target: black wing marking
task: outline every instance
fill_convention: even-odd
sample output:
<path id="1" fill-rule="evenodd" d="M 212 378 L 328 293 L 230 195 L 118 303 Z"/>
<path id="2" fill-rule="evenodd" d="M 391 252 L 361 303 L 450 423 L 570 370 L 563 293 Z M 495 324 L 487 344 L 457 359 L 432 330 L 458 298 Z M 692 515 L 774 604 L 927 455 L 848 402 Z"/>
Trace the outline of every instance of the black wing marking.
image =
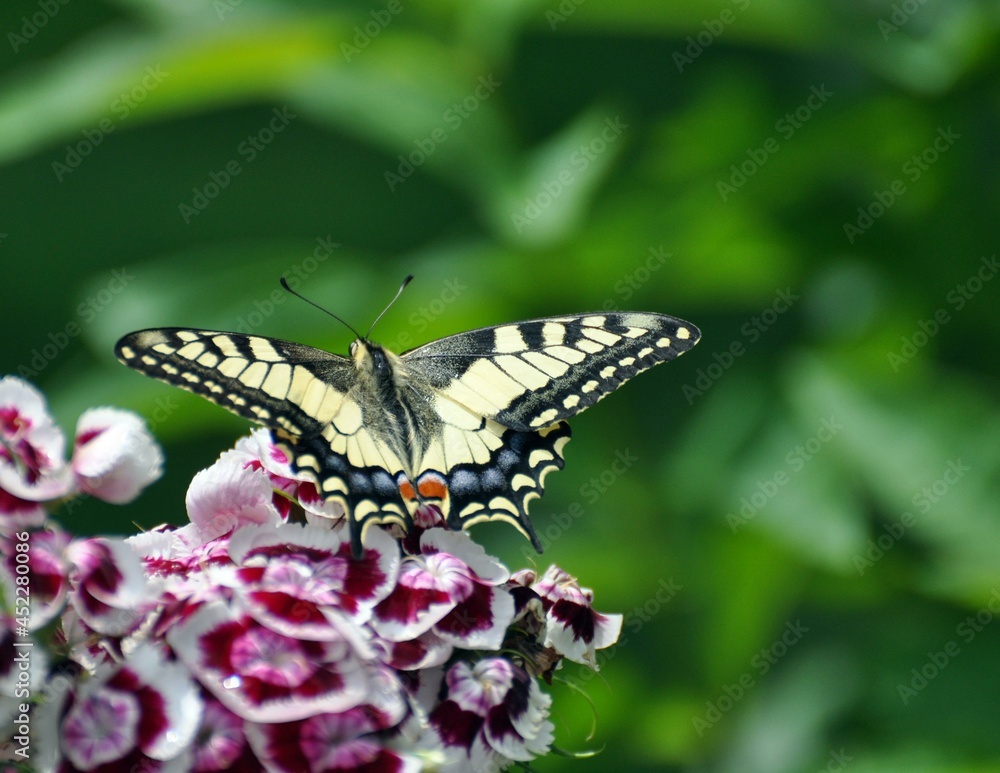
<path id="1" fill-rule="evenodd" d="M 419 371 L 443 396 L 517 431 L 537 430 L 572 416 L 589 407 L 637 374 L 661 362 L 671 360 L 693 347 L 700 338 L 700 331 L 688 322 L 666 315 L 638 312 L 619 312 L 546 318 L 465 332 L 432 342 L 402 355 L 406 367 Z"/>
<path id="2" fill-rule="evenodd" d="M 133 332 L 119 340 L 115 348 L 116 356 L 126 365 L 147 375 L 199 395 L 239 415 L 275 430 L 292 435 L 310 436 L 318 434 L 340 412 L 354 379 L 354 371 L 348 359 L 314 348 L 276 339 L 232 333 L 178 328 L 162 328 Z"/>
<path id="3" fill-rule="evenodd" d="M 276 444 L 291 455 L 295 469 L 305 471 L 316 478 L 319 491 L 326 501 L 332 501 L 340 505 L 348 515 L 353 555 L 361 558 L 364 533 L 371 524 L 398 524 L 407 532 L 413 523 L 400 492 L 400 481 L 407 479 L 399 461 L 388 447 L 378 441 L 362 426 L 349 436 L 342 434 L 329 424 L 319 435 L 307 437 L 291 437 L 274 432 Z"/>
<path id="4" fill-rule="evenodd" d="M 543 493 L 544 479 L 549 472 L 564 467 L 563 450 L 571 435 L 569 426 L 564 422 L 558 422 L 540 431 L 525 432 L 509 429 L 502 431 L 503 445 L 491 455 L 487 463 L 456 464 L 450 468 L 448 488 L 449 503 L 444 515 L 451 529 L 462 529 L 486 520 L 501 520 L 511 524 L 530 540 L 537 551 L 542 553 L 542 546 L 528 517 L 528 503 Z"/>

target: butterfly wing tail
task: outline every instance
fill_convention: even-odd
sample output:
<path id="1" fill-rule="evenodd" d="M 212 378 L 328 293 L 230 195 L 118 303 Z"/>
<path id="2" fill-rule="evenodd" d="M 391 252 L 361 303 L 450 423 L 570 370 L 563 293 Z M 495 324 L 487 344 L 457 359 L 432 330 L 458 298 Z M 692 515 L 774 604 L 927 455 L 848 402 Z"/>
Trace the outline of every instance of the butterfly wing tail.
<path id="1" fill-rule="evenodd" d="M 528 504 L 543 493 L 544 480 L 548 472 L 564 467 L 563 450 L 571 435 L 569 426 L 564 422 L 558 422 L 537 432 L 522 432 L 507 429 L 503 437 L 505 444 L 492 457 L 488 465 L 462 464 L 452 467 L 449 479 L 449 502 L 446 520 L 450 528 L 459 530 L 483 521 L 498 520 L 510 523 L 528 539 L 539 553 L 543 552 L 542 544 L 528 516 Z"/>

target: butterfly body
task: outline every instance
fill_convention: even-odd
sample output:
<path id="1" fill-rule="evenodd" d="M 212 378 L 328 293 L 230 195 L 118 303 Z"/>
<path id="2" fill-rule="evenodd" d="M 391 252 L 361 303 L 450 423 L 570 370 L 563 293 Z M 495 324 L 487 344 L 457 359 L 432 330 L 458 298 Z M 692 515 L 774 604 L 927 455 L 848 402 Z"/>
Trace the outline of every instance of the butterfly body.
<path id="1" fill-rule="evenodd" d="M 276 444 L 287 452 L 295 469 L 313 478 L 325 498 L 339 503 L 349 517 L 355 554 L 360 554 L 364 530 L 373 523 L 396 524 L 407 530 L 422 507 L 435 506 L 451 528 L 459 529 L 484 520 L 506 520 L 542 549 L 527 516 L 527 503 L 542 493 L 544 475 L 563 466 L 562 451 L 571 434 L 564 420 L 589 407 L 639 372 L 681 354 L 698 342 L 699 331 L 688 323 L 663 315 L 635 311 L 546 318 L 459 333 L 399 355 L 363 338 L 353 342 L 346 358 L 304 345 L 258 336 L 180 328 L 145 329 L 122 337 L 115 348 L 120 361 L 141 372 L 196 393 L 240 415 L 269 427 Z"/>

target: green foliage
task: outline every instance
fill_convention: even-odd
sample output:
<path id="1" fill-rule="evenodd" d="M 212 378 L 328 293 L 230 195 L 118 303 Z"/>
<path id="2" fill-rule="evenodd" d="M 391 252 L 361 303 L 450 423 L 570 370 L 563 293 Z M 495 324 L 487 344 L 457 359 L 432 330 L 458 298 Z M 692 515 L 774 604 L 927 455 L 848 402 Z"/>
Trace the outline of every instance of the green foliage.
<path id="1" fill-rule="evenodd" d="M 47 391 L 64 425 L 88 405 L 117 404 L 146 414 L 167 450 L 167 477 L 127 511 L 89 502 L 66 518 L 76 533 L 117 532 L 183 519 L 183 494 L 191 475 L 229 445 L 246 425 L 212 406 L 129 372 L 112 359 L 112 342 L 134 328 L 171 325 L 255 331 L 344 352 L 350 333 L 277 289 L 279 275 L 298 276 L 301 290 L 363 330 L 408 272 L 418 277 L 375 334 L 400 350 L 463 329 L 559 312 L 623 308 L 673 313 L 700 325 L 704 342 L 685 358 L 643 377 L 577 420 L 565 471 L 553 476 L 532 515 L 551 545 L 538 564 L 555 561 L 596 587 L 598 609 L 627 612 L 624 639 L 593 680 L 575 671 L 599 711 L 597 737 L 587 740 L 592 708 L 564 686 L 558 745 L 569 751 L 607 747 L 594 761 L 546 758 L 537 770 L 583 769 L 970 773 L 997 769 L 1000 635 L 1000 446 L 997 247 L 998 5 L 988 0 L 697 2 L 557 0 L 330 3 L 254 0 L 10 1 L 4 10 L 0 92 L 0 246 L 7 290 L 3 372 L 23 373 Z M 481 535 L 514 565 L 534 555 L 510 529 L 483 527 Z M 616 472 L 616 452 L 638 460 Z"/>

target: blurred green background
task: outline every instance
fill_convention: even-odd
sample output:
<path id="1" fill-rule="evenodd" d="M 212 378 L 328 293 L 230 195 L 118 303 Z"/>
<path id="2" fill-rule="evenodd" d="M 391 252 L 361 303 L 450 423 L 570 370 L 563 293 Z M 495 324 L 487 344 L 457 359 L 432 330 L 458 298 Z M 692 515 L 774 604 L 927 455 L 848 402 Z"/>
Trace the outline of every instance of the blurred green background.
<path id="1" fill-rule="evenodd" d="M 141 411 L 167 449 L 166 476 L 129 508 L 87 503 L 64 518 L 75 533 L 126 533 L 164 521 L 183 523 L 185 486 L 248 426 L 193 396 L 136 375 L 114 361 L 111 345 L 124 332 L 153 325 L 251 330 L 344 352 L 352 336 L 341 325 L 277 289 L 282 273 L 300 277 L 299 290 L 364 330 L 409 272 L 417 279 L 377 328 L 375 339 L 401 350 L 464 329 L 544 315 L 615 308 L 663 311 L 695 322 L 705 337 L 693 353 L 640 378 L 575 422 L 565 470 L 552 476 L 532 518 L 549 546 L 539 565 L 556 562 L 596 589 L 596 607 L 627 614 L 622 643 L 603 657 L 600 677 L 566 668 L 598 707 L 597 736 L 589 742 L 590 707 L 567 688 L 554 687 L 559 744 L 570 751 L 606 745 L 595 761 L 544 759 L 537 770 L 734 771 L 1000 771 L 1000 481 L 997 239 L 1000 3 L 972 0 L 715 0 L 447 0 L 338 3 L 241 0 L 6 0 L 0 47 L 0 235 L 6 315 L 1 371 L 26 375 L 45 390 L 67 429 L 87 406 L 111 403 Z M 515 568 L 536 559 L 510 528 L 484 526 L 475 533 Z"/>

